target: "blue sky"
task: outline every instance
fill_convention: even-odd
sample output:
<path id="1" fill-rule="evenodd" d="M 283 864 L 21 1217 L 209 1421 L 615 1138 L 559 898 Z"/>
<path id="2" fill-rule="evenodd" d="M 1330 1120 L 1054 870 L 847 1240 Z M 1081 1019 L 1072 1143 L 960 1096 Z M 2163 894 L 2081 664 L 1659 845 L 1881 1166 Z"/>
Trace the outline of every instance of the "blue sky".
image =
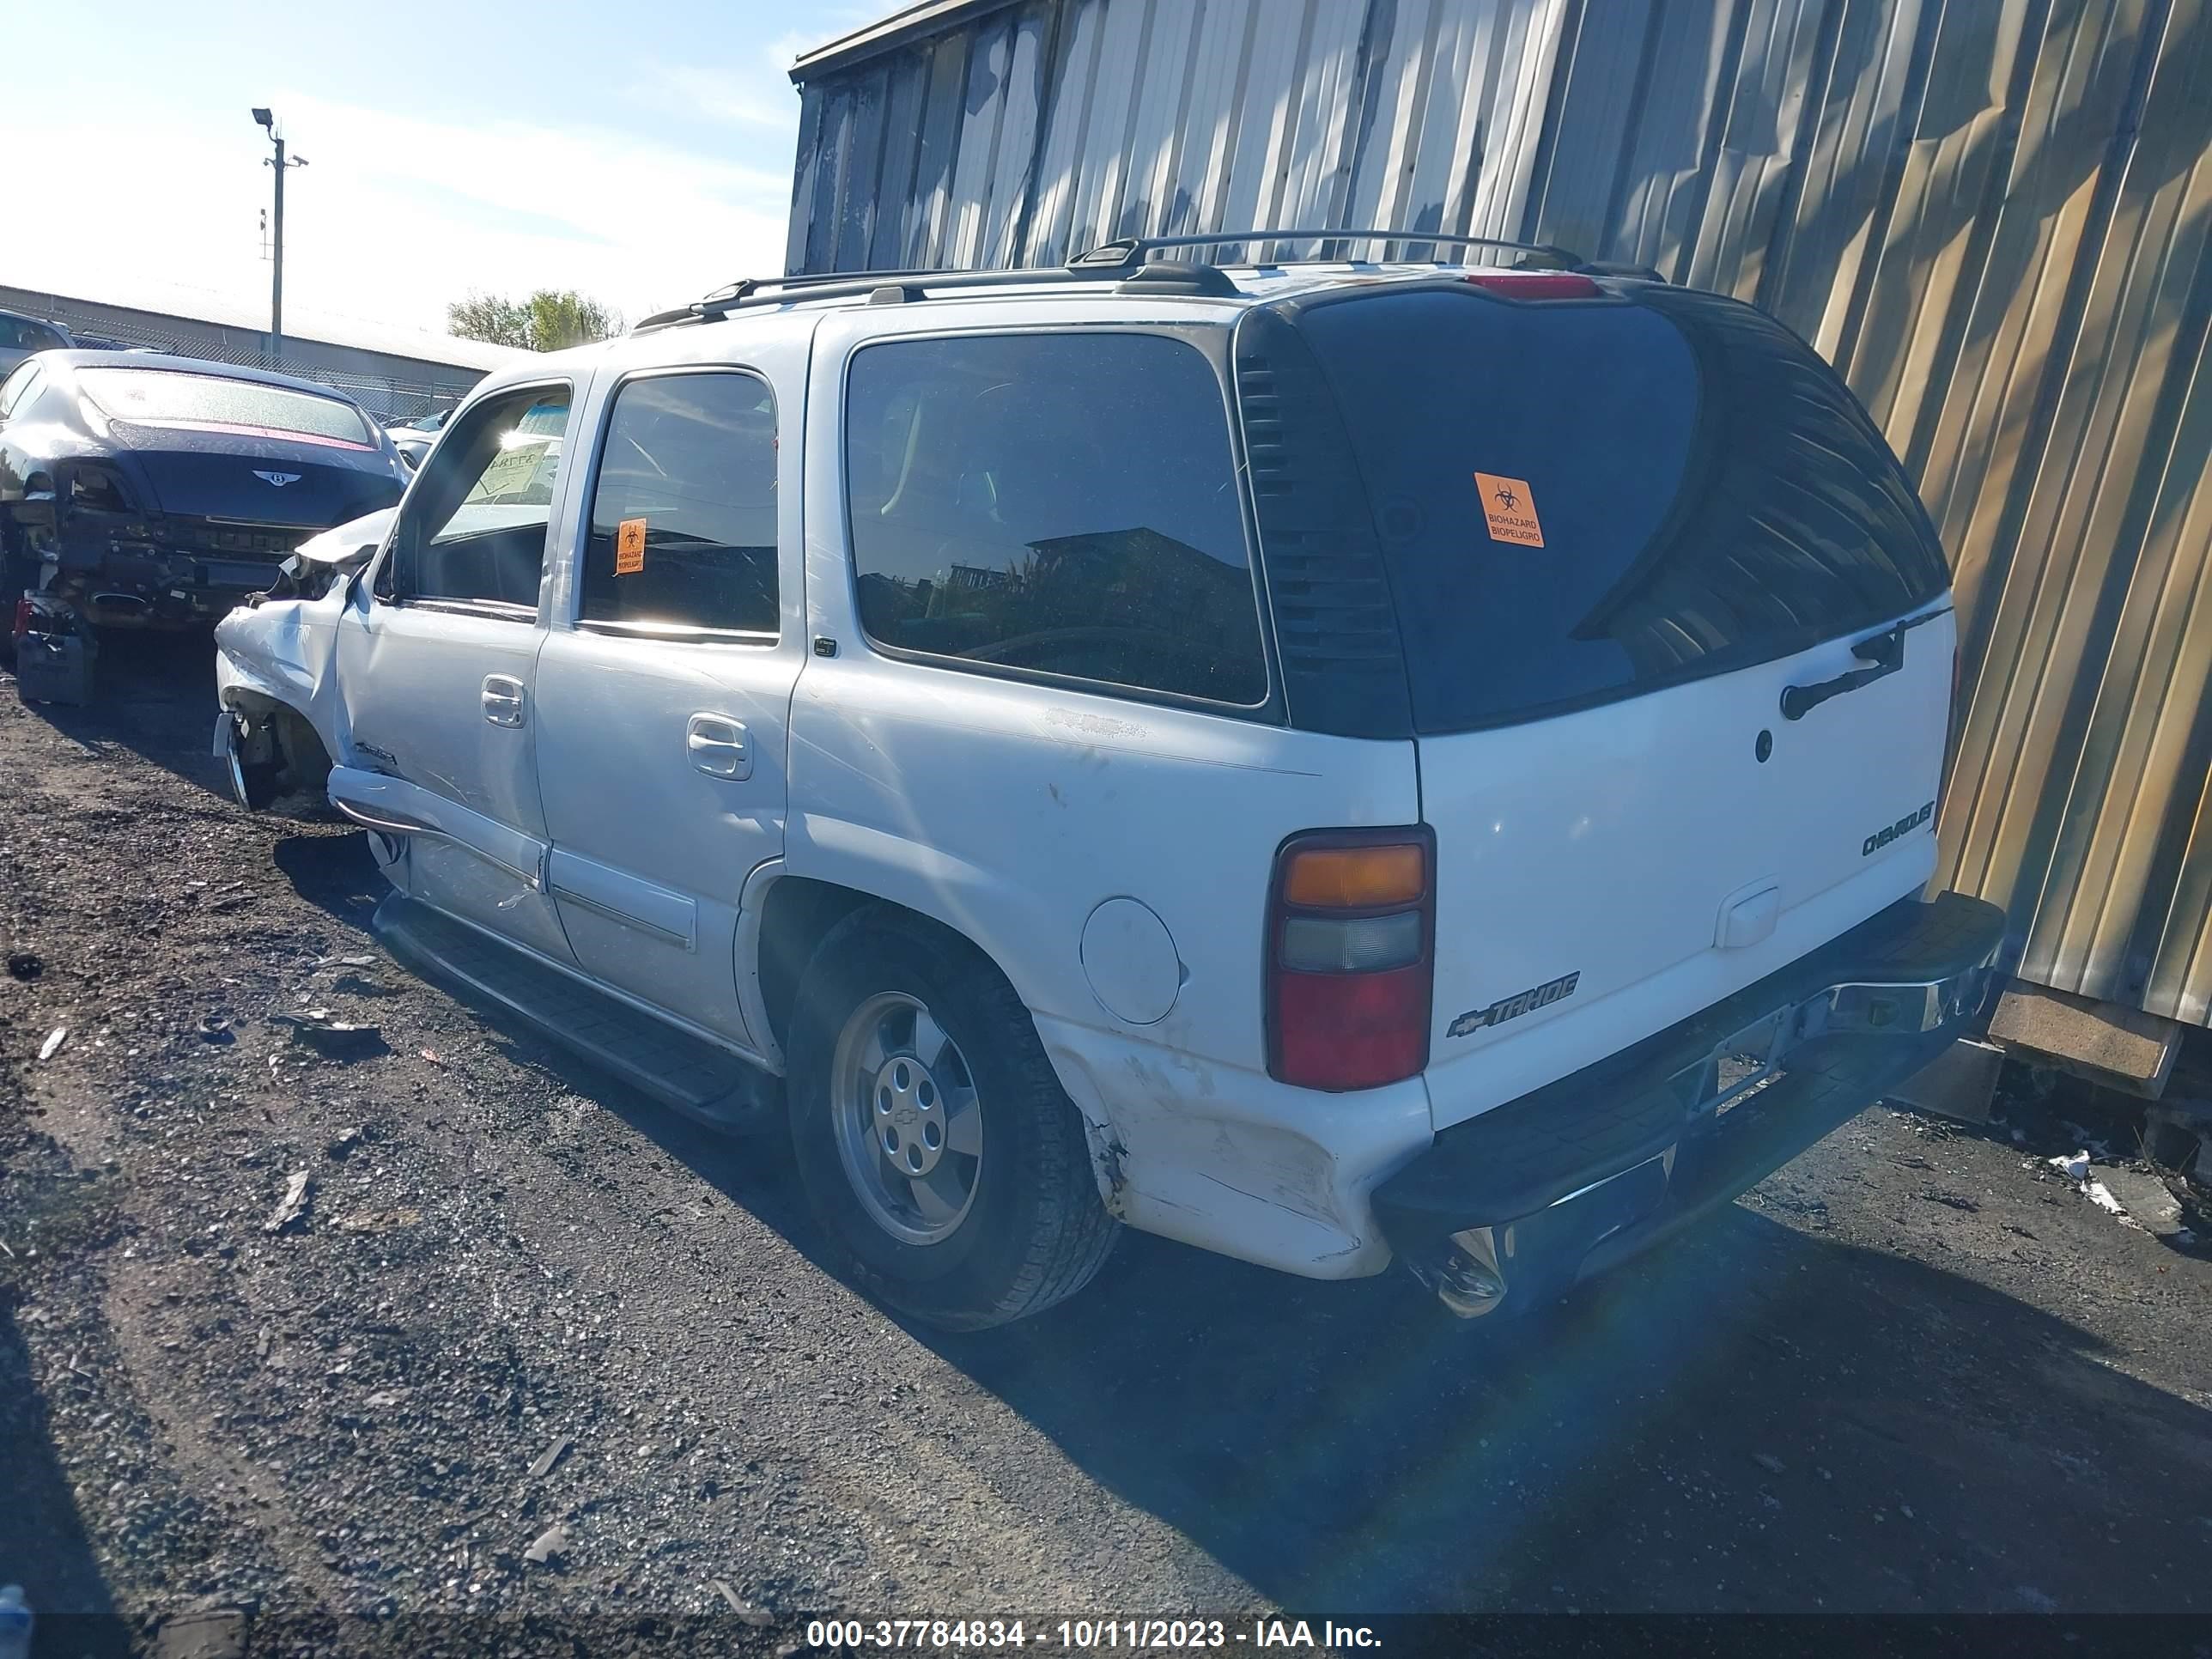
<path id="1" fill-rule="evenodd" d="M 258 219 L 270 198 L 269 144 L 248 112 L 272 106 L 294 150 L 310 162 L 287 179 L 286 308 L 442 329 L 445 305 L 471 289 L 512 294 L 540 285 L 579 288 L 637 317 L 743 275 L 780 271 L 799 103 L 785 72 L 795 54 L 894 9 L 894 3 L 806 4 L 805 0 L 544 0 L 495 5 L 474 0 L 401 0 L 391 4 L 248 4 L 232 0 L 103 0 L 100 5 L 5 5 L 9 74 L 0 79 L 0 143 L 35 186 L 0 231 L 0 282 L 101 298 L 173 285 L 265 305 L 269 279 Z"/>

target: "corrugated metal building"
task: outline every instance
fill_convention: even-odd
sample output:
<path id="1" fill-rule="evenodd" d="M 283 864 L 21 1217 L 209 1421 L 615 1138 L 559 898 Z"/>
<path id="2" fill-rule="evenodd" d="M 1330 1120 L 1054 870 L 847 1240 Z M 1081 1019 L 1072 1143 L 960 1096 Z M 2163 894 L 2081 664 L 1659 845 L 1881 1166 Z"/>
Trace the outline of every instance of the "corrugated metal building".
<path id="1" fill-rule="evenodd" d="M 2212 377 L 2202 374 L 2212 300 L 2212 0 L 928 0 L 799 61 L 803 102 L 787 264 L 794 270 L 1052 263 L 1115 236 L 1282 225 L 1407 227 L 1551 241 L 1759 302 L 1839 367 L 1911 467 L 1953 559 L 1966 619 L 1966 706 L 1942 839 L 1953 883 L 2008 906 L 2022 980 L 2119 1011 L 2201 1026 L 2212 1016 Z"/>

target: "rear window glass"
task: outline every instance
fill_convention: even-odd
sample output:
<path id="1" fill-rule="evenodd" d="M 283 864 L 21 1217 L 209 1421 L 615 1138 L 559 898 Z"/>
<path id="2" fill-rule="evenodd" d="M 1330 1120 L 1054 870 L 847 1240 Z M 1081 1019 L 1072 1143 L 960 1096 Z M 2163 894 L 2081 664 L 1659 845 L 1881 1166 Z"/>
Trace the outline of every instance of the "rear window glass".
<path id="1" fill-rule="evenodd" d="M 1249 706 L 1265 699 L 1267 678 L 1224 398 L 1214 369 L 1194 347 L 1163 335 L 1039 333 L 880 343 L 856 353 L 849 375 L 848 430 L 849 512 L 861 621 L 872 639 L 896 648 Z"/>
<path id="2" fill-rule="evenodd" d="M 715 372 L 659 375 L 631 381 L 618 391 L 605 440 L 583 558 L 581 617 L 588 621 L 702 629 L 773 635 L 778 631 L 776 414 L 768 384 L 749 374 Z"/>
<path id="3" fill-rule="evenodd" d="M 148 368 L 96 368 L 79 370 L 77 379 L 82 392 L 110 418 L 139 423 L 250 428 L 328 441 L 367 444 L 374 439 L 364 416 L 344 402 L 289 388 L 196 374 Z"/>
<path id="4" fill-rule="evenodd" d="M 1712 296 L 1672 289 L 1638 304 L 1509 303 L 1432 289 L 1313 306 L 1297 321 L 1341 409 L 1399 617 L 1416 731 L 1455 731 L 1583 706 L 1794 653 L 1838 634 L 1889 619 L 1942 593 L 1948 574 L 1919 506 L 1881 436 L 1826 367 L 1771 319 Z"/>

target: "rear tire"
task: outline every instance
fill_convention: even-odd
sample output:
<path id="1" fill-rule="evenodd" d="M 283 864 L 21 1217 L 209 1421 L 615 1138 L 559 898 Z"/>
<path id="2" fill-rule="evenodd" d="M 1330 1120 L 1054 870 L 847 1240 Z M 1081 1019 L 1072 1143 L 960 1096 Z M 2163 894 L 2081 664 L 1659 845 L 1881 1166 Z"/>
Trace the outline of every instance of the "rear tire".
<path id="1" fill-rule="evenodd" d="M 961 939 L 902 909 L 871 904 L 848 916 L 825 937 L 800 979 L 790 1032 L 789 1113 L 799 1170 L 812 1210 L 860 1287 L 890 1307 L 943 1330 L 976 1331 L 1037 1313 L 1082 1289 L 1103 1266 L 1119 1230 L 1098 1199 L 1084 1123 L 1047 1060 L 1026 1008 L 995 967 Z"/>

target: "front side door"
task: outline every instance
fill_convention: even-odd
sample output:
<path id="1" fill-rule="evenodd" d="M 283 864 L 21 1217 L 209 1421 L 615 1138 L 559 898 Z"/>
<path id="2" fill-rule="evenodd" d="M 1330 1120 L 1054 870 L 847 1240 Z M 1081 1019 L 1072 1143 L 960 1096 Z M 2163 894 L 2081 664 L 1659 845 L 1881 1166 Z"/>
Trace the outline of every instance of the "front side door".
<path id="1" fill-rule="evenodd" d="M 545 830 L 536 779 L 532 688 L 542 639 L 538 591 L 574 398 L 566 383 L 528 387 L 487 399 L 471 410 L 406 499 L 370 580 L 358 586 L 339 625 L 337 677 L 348 721 L 348 752 L 331 775 L 331 797 L 357 820 L 386 829 L 376 839 L 393 879 L 416 897 L 557 959 L 570 954 L 544 884 Z"/>
<path id="2" fill-rule="evenodd" d="M 795 430 L 804 343 L 792 343 L 787 370 L 771 349 L 757 367 L 688 366 L 637 373 L 611 386 L 592 412 L 600 437 L 576 549 L 538 668 L 537 732 L 554 902 L 579 963 L 596 976 L 711 1032 L 753 1048 L 739 1006 L 734 954 L 741 897 L 749 874 L 782 850 L 787 803 L 785 734 L 792 690 L 804 659 L 795 444 L 787 460 L 777 444 L 779 404 Z"/>

